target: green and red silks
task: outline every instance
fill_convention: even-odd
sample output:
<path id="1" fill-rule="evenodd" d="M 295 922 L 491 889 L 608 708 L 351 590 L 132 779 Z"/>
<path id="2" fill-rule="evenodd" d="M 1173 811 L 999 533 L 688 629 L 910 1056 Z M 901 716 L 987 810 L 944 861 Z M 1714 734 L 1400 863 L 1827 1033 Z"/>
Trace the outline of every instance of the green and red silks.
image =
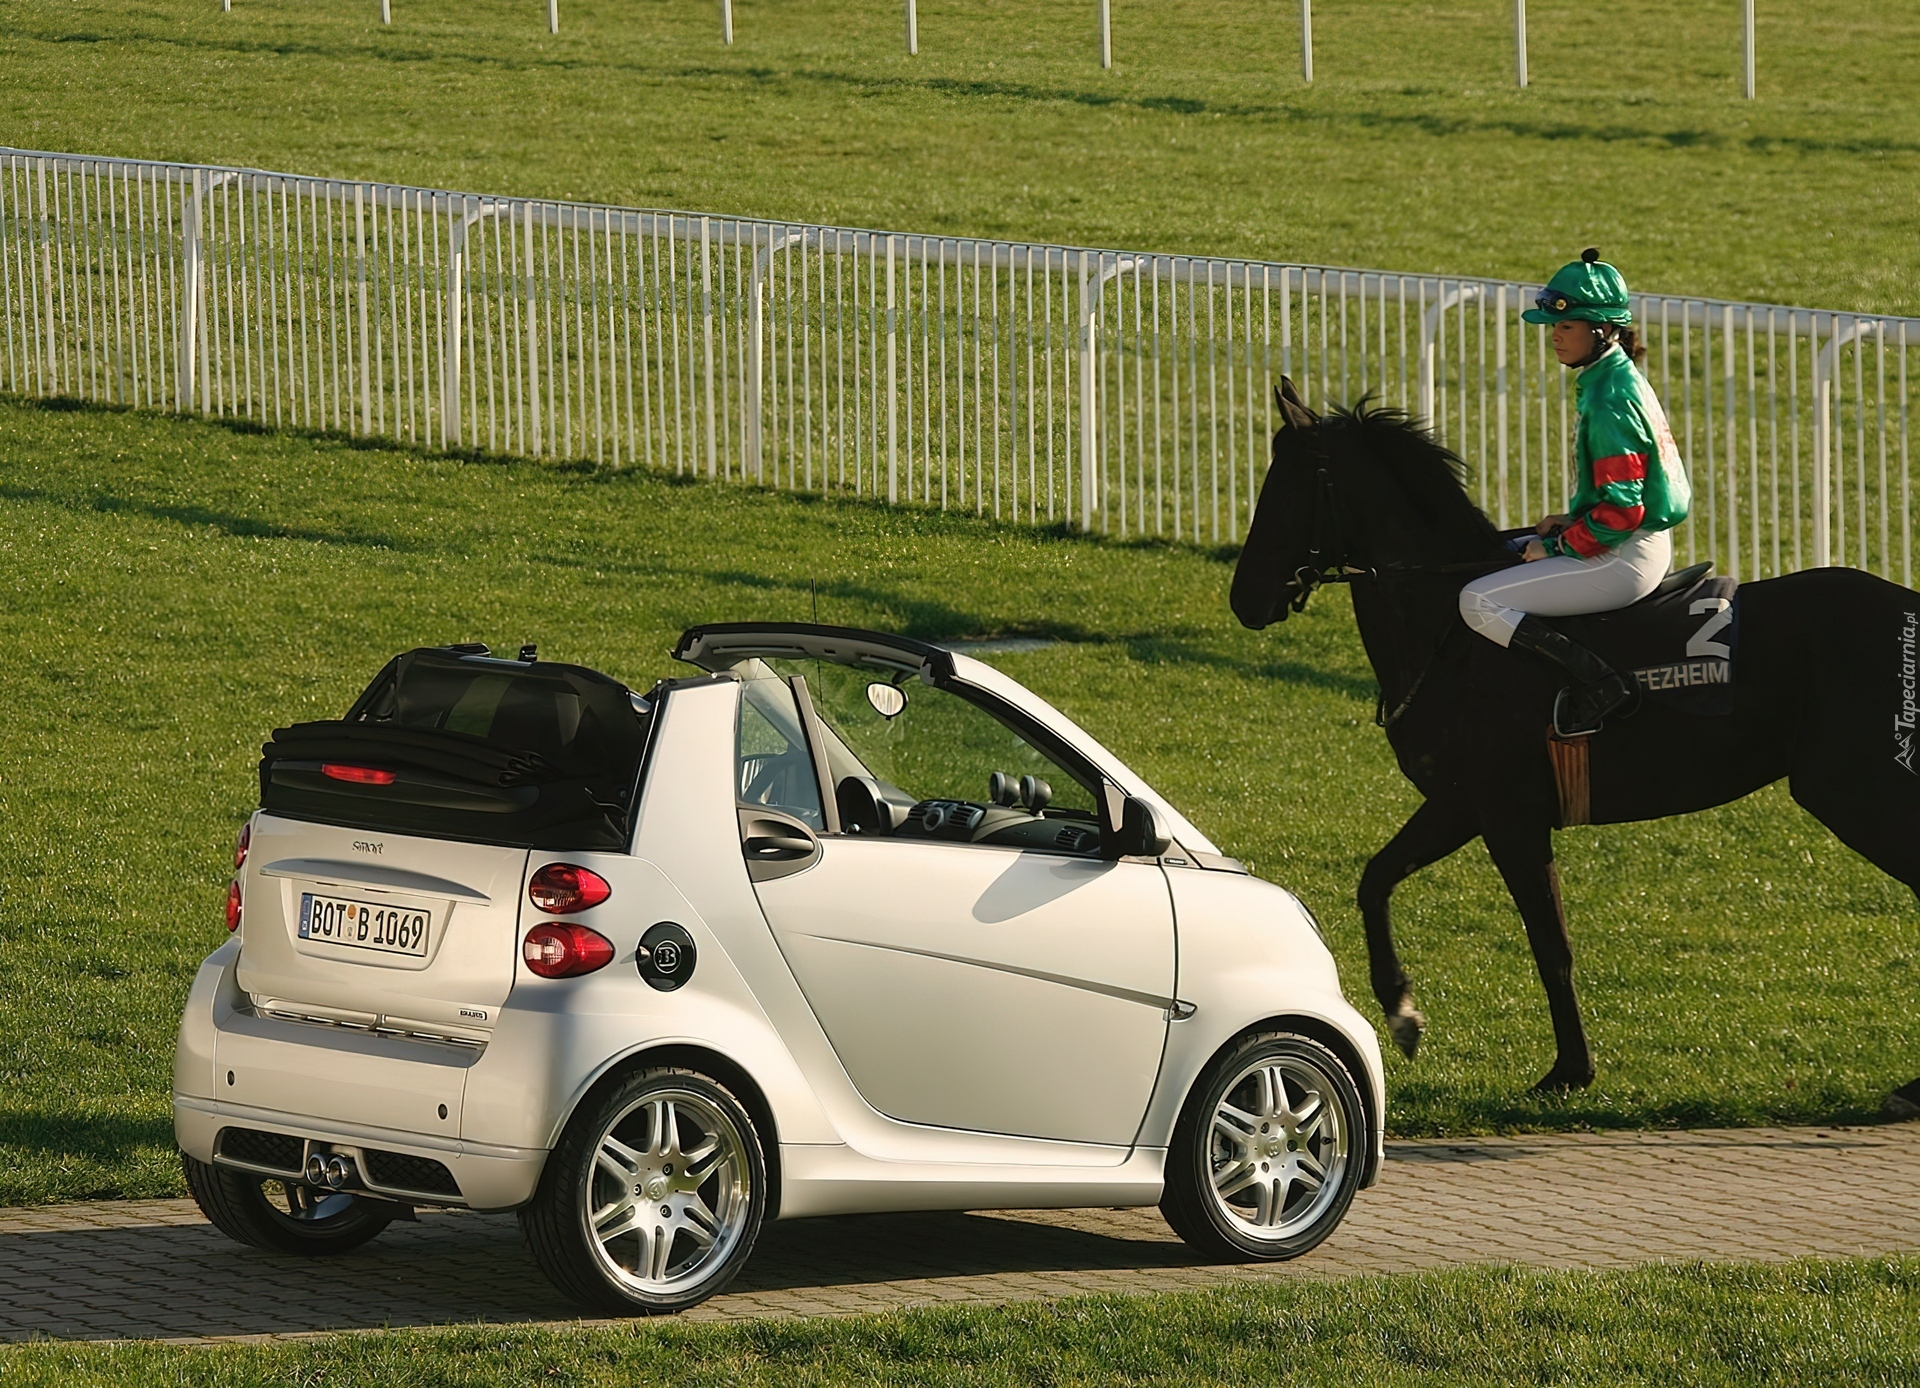
<path id="1" fill-rule="evenodd" d="M 1562 533 L 1544 542 L 1549 554 L 1592 559 L 1615 547 L 1634 532 L 1668 530 L 1685 519 L 1692 499 L 1685 468 L 1659 403 L 1639 370 L 1617 344 L 1580 372 L 1575 382 L 1578 417 L 1575 440 L 1576 490 L 1568 509 L 1573 521 Z"/>

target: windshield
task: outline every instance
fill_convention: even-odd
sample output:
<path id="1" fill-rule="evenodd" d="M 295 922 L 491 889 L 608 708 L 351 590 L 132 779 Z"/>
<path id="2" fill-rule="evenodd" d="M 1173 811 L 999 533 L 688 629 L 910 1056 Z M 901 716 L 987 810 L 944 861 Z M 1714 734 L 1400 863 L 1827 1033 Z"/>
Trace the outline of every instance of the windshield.
<path id="1" fill-rule="evenodd" d="M 906 794 L 912 801 L 949 800 L 991 804 L 993 774 L 998 771 L 1014 786 L 1027 776 L 1048 785 L 1047 815 L 1096 819 L 1093 790 L 988 712 L 952 693 L 928 685 L 895 669 L 858 667 L 817 660 L 769 659 L 764 663 L 782 676 L 803 675 L 818 718 L 827 732 L 827 761 L 835 785 L 848 776 L 869 776 Z M 887 695 L 869 690 L 875 684 L 896 689 L 905 702 L 891 717 L 875 706 L 894 703 Z"/>

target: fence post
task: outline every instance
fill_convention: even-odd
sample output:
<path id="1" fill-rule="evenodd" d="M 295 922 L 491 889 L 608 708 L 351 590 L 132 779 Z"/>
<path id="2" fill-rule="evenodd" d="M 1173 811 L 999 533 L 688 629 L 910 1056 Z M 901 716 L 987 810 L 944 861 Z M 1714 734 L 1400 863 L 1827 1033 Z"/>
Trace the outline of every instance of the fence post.
<path id="1" fill-rule="evenodd" d="M 1311 0 L 1300 0 L 1300 33 L 1301 65 L 1303 80 L 1310 85 L 1313 80 L 1313 49 Z"/>
<path id="2" fill-rule="evenodd" d="M 734 31 L 732 5 L 731 0 L 720 0 L 720 8 L 723 43 L 730 46 L 734 41 Z"/>
<path id="3" fill-rule="evenodd" d="M 176 375 L 178 408 L 184 413 L 192 408 L 198 365 L 197 347 L 202 295 L 202 260 L 199 225 L 201 170 L 190 170 L 182 216 L 183 266 Z M 45 198 L 43 185 L 42 195 L 44 208 Z M 51 366 L 51 336 L 49 342 Z"/>
<path id="4" fill-rule="evenodd" d="M 918 48 L 917 21 L 917 0 L 906 0 L 905 13 L 906 48 L 909 56 L 917 56 Z"/>
<path id="5" fill-rule="evenodd" d="M 764 474 L 762 404 L 764 389 L 764 371 L 765 295 L 771 276 L 774 257 L 797 244 L 804 246 L 806 233 L 783 228 L 778 235 L 770 225 L 765 250 L 755 250 L 751 287 L 748 299 L 749 333 L 746 375 L 743 390 L 746 412 L 747 458 L 743 466 L 750 465 L 756 478 Z"/>
<path id="6" fill-rule="evenodd" d="M 1528 62 L 1526 0 L 1514 0 L 1516 59 L 1516 81 L 1519 88 L 1524 89 L 1529 85 Z"/>
<path id="7" fill-rule="evenodd" d="M 1450 291 L 1443 280 L 1436 283 L 1436 299 L 1421 317 L 1417 389 L 1419 416 L 1424 426 L 1430 429 L 1435 427 L 1437 351 L 1441 317 L 1447 308 L 1479 298 L 1484 292 L 1484 286 L 1458 283 Z"/>
<path id="8" fill-rule="evenodd" d="M 1729 304 L 1722 308 L 1723 341 L 1722 362 L 1724 413 L 1726 424 L 1726 502 L 1729 515 L 1728 538 L 1729 576 L 1738 583 L 1741 576 L 1740 517 L 1739 499 L 1736 364 L 1736 344 L 1733 307 Z"/>
<path id="9" fill-rule="evenodd" d="M 1090 285 L 1088 251 L 1079 252 L 1079 348 L 1081 500 L 1081 530 L 1092 532 L 1097 493 L 1096 458 L 1097 436 L 1095 409 L 1096 372 L 1093 315 L 1097 281 Z"/>
<path id="10" fill-rule="evenodd" d="M 47 184 L 47 160 L 37 160 L 37 181 L 40 205 L 40 276 L 44 309 L 45 337 L 45 363 L 41 395 L 51 395 L 56 392 L 57 366 L 57 341 L 54 302 L 53 232 Z M 186 408 L 191 399 L 190 392 L 182 399 L 182 409 Z"/>
<path id="11" fill-rule="evenodd" d="M 534 256 L 534 204 L 529 201 L 523 204 L 525 281 L 524 292 L 527 363 L 527 414 L 531 455 L 536 458 L 541 456 L 542 445 L 538 346 L 536 276 Z"/>
<path id="12" fill-rule="evenodd" d="M 1103 69 L 1111 69 L 1111 41 L 1110 0 L 1099 0 L 1099 29 L 1101 65 Z"/>
<path id="13" fill-rule="evenodd" d="M 898 429 L 896 301 L 895 238 L 891 234 L 887 238 L 885 317 L 885 330 L 887 353 L 887 421 L 888 475 L 887 498 L 890 505 L 897 502 Z"/>
<path id="14" fill-rule="evenodd" d="M 1849 344 L 1858 344 L 1869 332 L 1885 330 L 1878 322 L 1854 314 L 1842 330 L 1839 314 L 1829 315 L 1829 339 L 1823 350 L 1818 348 L 1818 318 L 1810 326 L 1810 345 L 1816 348 L 1813 354 L 1814 449 L 1814 490 L 1819 498 L 1814 511 L 1814 567 L 1824 567 L 1833 563 L 1832 526 L 1836 515 L 1844 532 L 1844 501 L 1837 493 L 1844 480 L 1844 465 L 1838 478 L 1833 468 L 1834 398 L 1840 351 Z M 1866 538 L 1864 534 L 1857 538 L 1856 551 L 1864 560 Z M 1856 408 L 1864 410 L 1864 401 L 1856 401 Z"/>
<path id="15" fill-rule="evenodd" d="M 384 25 L 391 25 L 391 0 L 380 0 L 380 22 Z"/>
<path id="16" fill-rule="evenodd" d="M 750 467 L 757 481 L 763 476 L 762 408 L 763 388 L 763 350 L 765 277 L 770 275 L 774 244 L 773 230 L 769 227 L 764 263 L 761 252 L 755 247 L 752 279 L 748 301 L 748 330 L 746 379 L 743 387 L 747 452 L 743 467 Z M 757 229 L 750 233 L 757 239 Z"/>
<path id="17" fill-rule="evenodd" d="M 1509 426 L 1508 334 L 1508 285 L 1500 284 L 1496 292 L 1496 412 L 1497 458 L 1499 470 L 1498 488 L 1500 524 L 1503 529 L 1510 525 L 1508 452 Z"/>
<path id="18" fill-rule="evenodd" d="M 461 364 L 461 294 L 466 222 L 464 216 L 455 219 L 451 198 L 447 210 L 451 224 L 449 230 L 449 251 L 445 284 L 444 339 L 441 356 L 442 394 L 442 430 L 441 447 L 446 450 L 459 443 L 462 437 L 459 391 Z"/>
<path id="19" fill-rule="evenodd" d="M 717 426 L 714 387 L 714 333 L 711 258 L 710 217 L 702 216 L 701 223 L 702 308 L 704 331 L 704 400 L 707 474 L 710 480 L 716 476 L 718 463 Z"/>
<path id="20" fill-rule="evenodd" d="M 367 265 L 365 227 L 365 185 L 355 184 L 356 255 L 359 308 L 360 354 L 361 434 L 369 436 L 372 432 L 371 374 L 370 369 L 371 343 L 367 289 Z"/>
<path id="21" fill-rule="evenodd" d="M 1813 349 L 1813 380 L 1814 438 L 1813 489 L 1815 497 L 1813 520 L 1813 561 L 1815 568 L 1831 565 L 1830 504 L 1831 480 L 1831 377 L 1839 342 L 1837 317 L 1829 318 L 1829 344 L 1824 350 L 1818 347 L 1818 317 L 1810 324 L 1810 345 Z"/>
<path id="22" fill-rule="evenodd" d="M 1437 284 L 1435 302 L 1421 315 L 1416 389 L 1418 417 L 1421 424 L 1430 430 L 1436 428 L 1437 341 L 1441 316 L 1449 301 L 1443 284 Z"/>
<path id="23" fill-rule="evenodd" d="M 559 28 L 558 0 L 547 0 L 547 13 L 548 27 L 550 35 L 558 35 Z"/>
<path id="24" fill-rule="evenodd" d="M 1743 59 L 1744 97 L 1749 100 L 1755 99 L 1755 49 L 1756 45 L 1755 26 L 1755 0 L 1743 0 Z"/>

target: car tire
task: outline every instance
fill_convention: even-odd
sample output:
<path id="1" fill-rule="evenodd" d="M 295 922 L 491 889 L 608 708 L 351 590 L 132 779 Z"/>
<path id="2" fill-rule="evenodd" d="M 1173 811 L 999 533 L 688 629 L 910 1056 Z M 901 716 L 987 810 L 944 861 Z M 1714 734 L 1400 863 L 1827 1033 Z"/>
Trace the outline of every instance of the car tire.
<path id="1" fill-rule="evenodd" d="M 724 1085 L 693 1070 L 661 1068 L 636 1071 L 580 1107 L 547 1162 L 534 1199 L 519 1215 L 535 1260 L 558 1289 L 586 1307 L 615 1314 L 668 1314 L 692 1307 L 726 1287 L 749 1256 L 764 1218 L 768 1184 L 761 1140 L 746 1109 Z"/>
<path id="2" fill-rule="evenodd" d="M 1299 1257 L 1323 1241 L 1341 1221 L 1359 1185 L 1372 1139 L 1360 1093 L 1346 1065 L 1324 1043 L 1295 1033 L 1272 1032 L 1247 1036 L 1209 1067 L 1191 1091 L 1169 1148 L 1161 1210 L 1171 1227 L 1189 1244 L 1208 1255 L 1230 1261 L 1281 1260 Z"/>
<path id="3" fill-rule="evenodd" d="M 397 1216 L 393 1206 L 345 1192 L 319 1191 L 299 1181 L 259 1175 L 210 1165 L 183 1154 L 183 1165 L 188 1188 L 200 1210 L 217 1229 L 238 1242 L 264 1250 L 308 1256 L 326 1256 L 350 1252 L 377 1236 Z"/>

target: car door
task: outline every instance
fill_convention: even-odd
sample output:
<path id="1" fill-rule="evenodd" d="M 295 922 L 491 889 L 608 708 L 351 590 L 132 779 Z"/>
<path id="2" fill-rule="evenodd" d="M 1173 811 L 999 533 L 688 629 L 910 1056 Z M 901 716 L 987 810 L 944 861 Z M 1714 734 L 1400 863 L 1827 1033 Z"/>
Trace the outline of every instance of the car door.
<path id="1" fill-rule="evenodd" d="M 903 1121 L 1014 1135 L 1120 1145 L 1132 1143 L 1158 1074 L 1174 983 L 1174 930 L 1169 888 L 1161 868 L 1148 862 L 1106 862 L 1082 852 L 917 838 L 907 833 L 846 833 L 797 776 L 769 774 L 780 745 L 793 745 L 791 765 L 797 766 L 807 709 L 785 680 L 749 678 L 742 696 L 742 810 L 785 812 L 799 825 L 825 824 L 801 871 L 755 872 L 761 906 L 793 973 L 856 1087 L 876 1110 Z M 971 776 L 984 803 L 991 773 L 1039 766 L 1065 787 L 1067 772 L 1048 766 L 987 714 L 946 691 L 915 688 L 911 707 L 889 719 L 892 753 L 882 782 L 904 812 L 895 778 L 916 780 L 915 811 Z M 813 759 L 837 785 L 853 742 L 879 761 L 875 741 L 847 725 L 859 703 L 834 696 L 835 666 L 813 672 L 824 706 L 814 728 L 833 753 Z M 1039 820 L 1046 832 L 1085 844 L 1073 819 Z M 1015 756 L 994 746 L 996 736 L 1027 758 L 1013 767 L 986 764 Z M 784 786 L 786 803 L 752 787 Z"/>

